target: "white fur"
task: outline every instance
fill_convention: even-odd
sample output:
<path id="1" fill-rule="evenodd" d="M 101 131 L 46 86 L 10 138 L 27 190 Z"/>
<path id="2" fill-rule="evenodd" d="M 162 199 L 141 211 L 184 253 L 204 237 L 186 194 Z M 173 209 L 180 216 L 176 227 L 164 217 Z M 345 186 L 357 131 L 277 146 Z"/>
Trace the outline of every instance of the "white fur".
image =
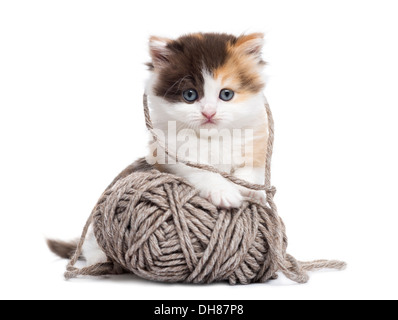
<path id="1" fill-rule="evenodd" d="M 262 93 L 257 94 L 246 100 L 239 103 L 233 101 L 225 102 L 218 98 L 221 90 L 227 88 L 219 79 L 214 79 L 210 73 L 204 70 L 203 74 L 204 80 L 204 97 L 192 104 L 181 102 L 172 104 L 161 97 L 154 96 L 152 89 L 157 80 L 157 74 L 154 73 L 148 82 L 146 91 L 150 98 L 151 111 L 155 128 L 167 133 L 169 120 L 176 121 L 178 130 L 185 129 L 191 129 L 190 143 L 195 142 L 194 149 L 208 141 L 212 136 L 212 132 L 207 136 L 200 136 L 201 129 L 207 129 L 228 130 L 232 133 L 234 129 L 255 129 L 266 125 L 266 118 L 264 110 L 264 97 Z M 208 199 L 216 205 L 223 208 L 232 208 L 239 207 L 245 197 L 254 197 L 261 201 L 265 201 L 265 195 L 261 192 L 255 192 L 236 186 L 219 175 L 188 167 L 182 164 L 164 165 L 169 172 L 185 178 L 200 191 L 200 195 Z M 209 161 L 212 155 L 212 146 L 210 142 L 209 154 L 200 152 L 198 157 L 184 159 L 205 164 L 210 164 L 223 171 L 231 172 L 238 167 L 236 163 L 229 163 L 214 164 Z M 245 168 L 236 171 L 235 175 L 251 182 L 260 184 L 264 182 L 264 169 Z M 201 113 L 207 110 L 213 110 L 217 112 L 214 118 L 215 124 L 203 125 L 205 118 Z M 221 150 L 217 150 L 222 155 L 230 154 L 234 160 L 234 140 L 232 145 L 220 145 Z M 167 139 L 167 134 L 165 135 L 167 142 L 174 150 L 178 150 L 181 144 L 174 145 L 174 140 Z M 216 132 L 214 138 L 218 141 Z M 234 97 L 238 98 L 237 92 Z M 254 140 L 259 137 L 253 137 Z"/>
<path id="2" fill-rule="evenodd" d="M 107 258 L 105 254 L 100 248 L 95 237 L 94 232 L 92 227 L 91 225 L 82 249 L 82 253 L 87 265 L 89 266 L 94 265 L 99 263 L 103 263 L 107 262 Z"/>

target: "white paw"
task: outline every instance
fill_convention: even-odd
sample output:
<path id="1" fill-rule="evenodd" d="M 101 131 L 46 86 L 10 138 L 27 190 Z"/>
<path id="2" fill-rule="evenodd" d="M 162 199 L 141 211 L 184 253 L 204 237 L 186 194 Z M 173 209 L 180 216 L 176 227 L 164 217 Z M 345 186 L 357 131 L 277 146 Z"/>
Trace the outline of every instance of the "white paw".
<path id="1" fill-rule="evenodd" d="M 267 204 L 267 200 L 266 193 L 263 191 L 258 191 L 252 190 L 245 188 L 243 188 L 240 190 L 243 197 L 248 200 L 257 201 L 261 203 L 262 205 L 266 205 Z"/>
<path id="2" fill-rule="evenodd" d="M 237 208 L 241 207 L 243 200 L 242 196 L 238 189 L 232 185 L 227 184 L 223 186 L 216 186 L 212 188 L 203 190 L 201 192 L 201 196 L 207 199 L 219 208 L 226 209 Z"/>

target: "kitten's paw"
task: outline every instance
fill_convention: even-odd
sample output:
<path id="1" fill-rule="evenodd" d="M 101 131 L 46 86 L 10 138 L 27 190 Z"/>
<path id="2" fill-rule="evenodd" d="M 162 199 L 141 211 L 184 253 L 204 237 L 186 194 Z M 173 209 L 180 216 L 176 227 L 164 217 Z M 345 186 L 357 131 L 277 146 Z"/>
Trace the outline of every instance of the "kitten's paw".
<path id="1" fill-rule="evenodd" d="M 260 202 L 261 204 L 265 206 L 267 204 L 267 200 L 266 193 L 263 191 L 259 191 L 251 190 L 246 188 L 242 188 L 241 191 L 242 196 L 248 200 L 252 200 Z"/>
<path id="2" fill-rule="evenodd" d="M 214 188 L 206 190 L 202 190 L 201 196 L 207 199 L 219 208 L 226 209 L 237 208 L 241 207 L 243 200 L 242 196 L 238 189 L 233 186 L 226 185 L 224 188 Z"/>

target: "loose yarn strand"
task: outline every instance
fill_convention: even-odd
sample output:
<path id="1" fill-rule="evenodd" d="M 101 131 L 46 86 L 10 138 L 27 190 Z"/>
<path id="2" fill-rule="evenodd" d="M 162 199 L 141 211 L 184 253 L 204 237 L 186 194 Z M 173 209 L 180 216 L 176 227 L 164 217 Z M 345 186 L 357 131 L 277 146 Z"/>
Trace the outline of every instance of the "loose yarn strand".
<path id="1" fill-rule="evenodd" d="M 68 280 L 75 278 L 79 276 L 97 276 L 113 274 L 118 274 L 122 273 L 120 268 L 111 262 L 97 264 L 81 268 L 74 267 L 82 255 L 83 247 L 89 229 L 91 224 L 92 224 L 94 215 L 95 215 L 98 204 L 97 204 L 90 215 L 83 229 L 79 242 L 77 246 L 74 254 L 70 260 L 66 268 L 66 272 L 64 274 L 65 279 Z"/>
<path id="2" fill-rule="evenodd" d="M 148 98 L 146 94 L 144 94 L 143 99 L 144 112 L 147 129 L 150 131 L 154 139 L 158 144 L 160 148 L 164 150 L 166 155 L 174 159 L 178 163 L 183 164 L 190 167 L 207 171 L 218 174 L 222 176 L 233 183 L 252 190 L 261 191 L 263 190 L 271 193 L 275 193 L 275 189 L 269 186 L 257 184 L 250 183 L 244 180 L 238 178 L 226 172 L 224 172 L 212 166 L 204 164 L 200 164 L 194 163 L 190 161 L 180 159 L 177 154 L 169 150 L 165 143 L 159 137 L 156 133 L 154 129 L 150 114 L 148 103 Z M 273 140 L 270 147 L 272 148 Z M 270 156 L 268 161 L 270 162 Z M 270 177 L 267 178 L 270 180 Z M 272 152 L 271 155 L 272 158 Z"/>
<path id="3" fill-rule="evenodd" d="M 268 141 L 266 147 L 267 153 L 265 165 L 265 185 L 253 184 L 210 166 L 179 159 L 156 134 L 151 118 L 148 103 L 148 97 L 144 93 L 143 100 L 145 122 L 154 139 L 167 155 L 177 162 L 195 168 L 219 174 L 233 183 L 249 189 L 266 192 L 267 206 L 254 203 L 245 202 L 240 209 L 219 211 L 205 199 L 198 196 L 196 191 L 181 178 L 147 168 L 140 170 L 148 164 L 141 160 L 125 169 L 105 191 L 98 201 L 86 223 L 76 250 L 67 267 L 65 278 L 69 279 L 81 276 L 96 276 L 121 273 L 129 271 L 150 280 L 172 282 L 209 283 L 215 281 L 228 280 L 232 284 L 240 283 L 263 282 L 277 278 L 276 272 L 281 271 L 287 278 L 299 283 L 306 283 L 309 278 L 307 272 L 326 268 L 341 270 L 347 266 L 344 262 L 333 260 L 319 260 L 307 262 L 300 262 L 286 252 L 287 240 L 284 224 L 278 213 L 274 198 L 276 190 L 271 184 L 271 167 L 274 139 L 274 122 L 271 110 L 267 101 L 265 105 L 268 122 Z M 85 267 L 80 269 L 75 266 L 82 253 L 85 240 L 91 224 L 93 224 L 97 242 L 108 255 L 108 262 Z M 171 218 L 175 225 L 170 225 L 166 220 Z M 223 244 L 230 243 L 229 247 Z"/>
<path id="4" fill-rule="evenodd" d="M 154 130 L 153 123 L 151 119 L 148 102 L 148 97 L 145 93 L 143 96 L 143 102 L 146 125 L 155 140 L 165 152 L 168 156 L 172 157 L 177 163 L 181 163 L 191 167 L 219 174 L 233 183 L 252 190 L 260 191 L 262 190 L 266 192 L 267 196 L 267 201 L 275 215 L 278 216 L 278 213 L 276 205 L 273 200 L 277 189 L 271 185 L 271 169 L 274 141 L 274 121 L 271 109 L 267 101 L 265 101 L 265 108 L 268 120 L 268 139 L 266 148 L 265 177 L 265 185 L 254 184 L 244 180 L 239 179 L 228 173 L 219 170 L 212 166 L 202 164 L 198 164 L 179 159 L 177 155 L 173 153 L 171 153 L 165 144 L 158 136 Z M 341 270 L 346 267 L 346 263 L 338 261 L 334 261 L 322 260 L 322 264 L 318 261 L 306 262 L 298 262 L 293 256 L 287 255 L 285 258 L 280 260 L 279 264 L 282 272 L 290 279 L 297 282 L 302 283 L 308 282 L 308 277 L 305 272 L 317 269 L 323 269 L 328 268 Z"/>

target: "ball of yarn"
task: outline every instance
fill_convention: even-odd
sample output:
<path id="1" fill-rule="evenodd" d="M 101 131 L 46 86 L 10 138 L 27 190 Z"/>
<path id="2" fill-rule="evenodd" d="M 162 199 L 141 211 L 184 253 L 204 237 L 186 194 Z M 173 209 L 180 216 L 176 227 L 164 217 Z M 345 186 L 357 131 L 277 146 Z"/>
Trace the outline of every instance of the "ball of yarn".
<path id="1" fill-rule="evenodd" d="M 280 268 L 279 261 L 284 260 L 287 244 L 284 225 L 279 217 L 275 215 L 270 207 L 253 202 L 245 201 L 240 209 L 224 210 L 218 209 L 211 203 L 198 195 L 197 191 L 183 179 L 167 173 L 152 170 L 145 172 L 135 172 L 120 180 L 105 192 L 97 204 L 93 218 L 95 233 L 98 243 L 114 264 L 145 279 L 166 282 L 210 283 L 228 280 L 232 284 L 247 284 L 255 282 L 263 282 L 276 277 L 276 273 Z"/>
<path id="2" fill-rule="evenodd" d="M 75 252 L 68 265 L 65 277 L 69 279 L 82 275 L 94 276 L 127 272 L 131 272 L 145 279 L 166 282 L 210 283 L 224 281 L 228 281 L 232 284 L 246 284 L 276 279 L 278 270 L 294 282 L 305 283 L 309 278 L 307 271 L 329 268 L 341 270 L 346 266 L 345 262 L 334 260 L 319 260 L 307 262 L 299 262 L 292 256 L 286 253 L 287 241 L 284 224 L 278 214 L 273 198 L 275 190 L 271 186 L 271 164 L 274 128 L 272 115 L 269 105 L 265 102 L 265 107 L 268 118 L 268 142 L 266 147 L 267 153 L 265 165 L 265 185 L 257 185 L 238 179 L 232 175 L 210 166 L 181 161 L 187 166 L 219 174 L 235 184 L 254 190 L 266 190 L 267 194 L 266 206 L 254 201 L 245 201 L 239 209 L 221 210 L 205 199 L 200 197 L 197 191 L 182 178 L 155 170 L 143 159 L 138 160 L 123 171 L 104 192 L 87 221 Z M 108 257 L 109 262 L 88 266 L 80 269 L 74 266 L 81 255 L 84 242 L 92 222 L 98 243 Z M 147 96 L 144 95 L 144 111 L 147 128 L 152 133 L 154 140 L 163 145 L 154 130 L 149 111 Z M 165 145 L 164 152 L 179 162 L 177 156 L 172 156 Z"/>

